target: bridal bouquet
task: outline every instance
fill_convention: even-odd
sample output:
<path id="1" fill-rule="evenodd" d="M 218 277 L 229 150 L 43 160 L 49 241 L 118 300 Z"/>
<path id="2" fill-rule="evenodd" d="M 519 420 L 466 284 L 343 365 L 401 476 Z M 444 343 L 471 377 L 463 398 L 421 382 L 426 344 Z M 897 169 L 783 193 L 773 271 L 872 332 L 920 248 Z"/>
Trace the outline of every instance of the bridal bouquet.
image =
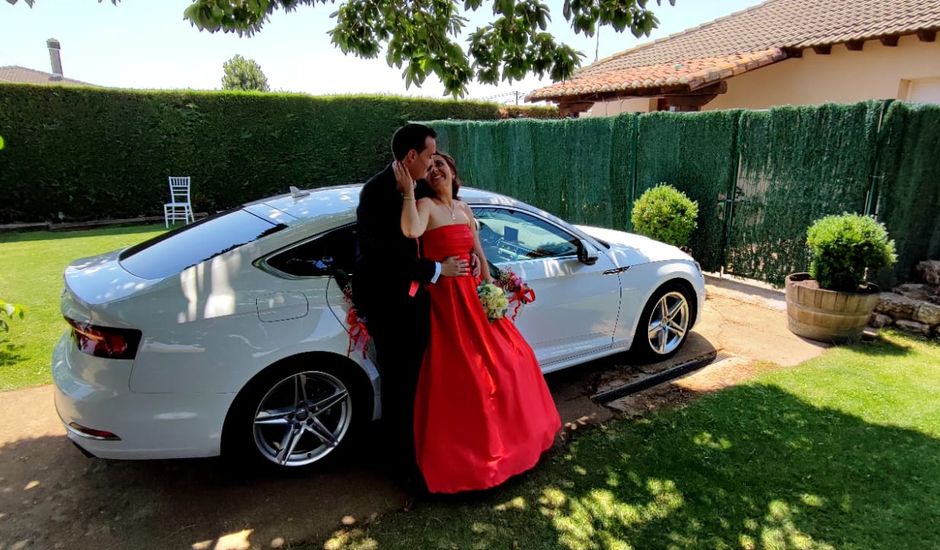
<path id="1" fill-rule="evenodd" d="M 535 301 L 535 294 L 533 289 L 528 285 L 514 272 L 510 269 L 498 270 L 493 283 L 482 282 L 477 288 L 477 293 L 490 321 L 505 317 L 511 306 L 512 310 L 509 318 L 514 321 L 522 306 Z"/>
<path id="2" fill-rule="evenodd" d="M 510 269 L 507 269 L 499 271 L 495 284 L 502 289 L 508 297 L 508 302 L 514 306 L 510 317 L 514 321 L 522 306 L 535 301 L 535 294 L 533 289 L 528 285 L 514 272 Z"/>
<path id="3" fill-rule="evenodd" d="M 495 284 L 487 282 L 481 282 L 477 288 L 477 292 L 488 319 L 492 321 L 500 319 L 504 317 L 509 307 L 509 301 L 503 289 Z"/>

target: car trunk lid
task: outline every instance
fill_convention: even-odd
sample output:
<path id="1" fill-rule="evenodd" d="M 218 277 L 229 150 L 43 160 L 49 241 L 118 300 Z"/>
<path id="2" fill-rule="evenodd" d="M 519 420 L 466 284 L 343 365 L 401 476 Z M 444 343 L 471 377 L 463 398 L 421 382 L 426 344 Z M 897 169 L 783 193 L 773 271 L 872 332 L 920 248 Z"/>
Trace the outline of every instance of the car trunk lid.
<path id="1" fill-rule="evenodd" d="M 121 300 L 148 288 L 161 281 L 154 279 L 144 279 L 130 273 L 121 266 L 119 260 L 119 250 L 105 254 L 76 260 L 67 267 L 64 274 L 65 287 L 62 299 L 62 313 L 67 317 L 77 321 L 95 323 L 114 323 L 120 320 L 108 318 L 102 305 Z"/>

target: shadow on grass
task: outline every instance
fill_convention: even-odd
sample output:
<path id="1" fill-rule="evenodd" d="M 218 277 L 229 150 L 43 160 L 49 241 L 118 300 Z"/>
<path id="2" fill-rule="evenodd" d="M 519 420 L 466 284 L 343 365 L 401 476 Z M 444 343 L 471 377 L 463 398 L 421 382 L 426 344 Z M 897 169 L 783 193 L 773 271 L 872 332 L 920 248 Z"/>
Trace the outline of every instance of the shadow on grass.
<path id="1" fill-rule="evenodd" d="M 754 385 L 737 387 L 703 398 L 692 406 L 659 414 L 637 422 L 620 422 L 581 437 L 522 482 L 480 495 L 434 500 L 410 514 L 394 514 L 365 529 L 346 529 L 303 548 L 421 548 L 430 546 L 444 548 L 660 548 L 664 547 L 889 548 L 940 548 L 940 441 L 916 431 L 872 424 L 836 410 L 815 407 L 776 387 Z"/>
<path id="2" fill-rule="evenodd" d="M 8 233 L 0 233 L 0 244 L 5 243 L 41 241 L 51 241 L 75 238 L 81 238 L 118 235 L 130 235 L 165 230 L 164 224 L 149 224 L 145 225 L 115 226 L 104 228 L 95 228 L 82 230 L 54 231 L 35 231 Z"/>
<path id="3" fill-rule="evenodd" d="M 24 344 L 16 344 L 10 341 L 0 340 L 0 368 L 1 368 L 13 365 L 25 359 L 27 357 L 21 353 L 25 348 Z"/>
<path id="4" fill-rule="evenodd" d="M 898 357 L 908 355 L 914 353 L 910 345 L 903 343 L 896 338 L 892 338 L 894 333 L 889 330 L 881 334 L 876 339 L 869 341 L 860 341 L 847 347 L 852 350 L 864 355 L 875 357 Z M 909 334 L 906 338 L 912 338 Z"/>

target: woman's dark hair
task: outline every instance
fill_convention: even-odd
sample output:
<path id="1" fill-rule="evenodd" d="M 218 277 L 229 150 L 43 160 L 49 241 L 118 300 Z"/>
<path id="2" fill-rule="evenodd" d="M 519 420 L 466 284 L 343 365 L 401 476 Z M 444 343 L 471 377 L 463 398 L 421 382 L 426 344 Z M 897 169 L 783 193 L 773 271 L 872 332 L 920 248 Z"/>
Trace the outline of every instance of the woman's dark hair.
<path id="1" fill-rule="evenodd" d="M 449 155 L 438 150 L 434 156 L 440 156 L 450 168 L 453 174 L 452 191 L 452 199 L 459 200 L 458 192 L 462 184 L 457 171 L 455 160 Z M 434 195 L 428 183 L 424 178 L 416 182 L 415 194 L 416 198 L 433 197 Z"/>
<path id="2" fill-rule="evenodd" d="M 421 124 L 409 123 L 396 130 L 392 137 L 391 146 L 394 158 L 399 161 L 403 159 L 410 150 L 413 149 L 420 153 L 426 148 L 426 139 L 429 137 L 436 139 L 436 132 L 431 128 Z"/>

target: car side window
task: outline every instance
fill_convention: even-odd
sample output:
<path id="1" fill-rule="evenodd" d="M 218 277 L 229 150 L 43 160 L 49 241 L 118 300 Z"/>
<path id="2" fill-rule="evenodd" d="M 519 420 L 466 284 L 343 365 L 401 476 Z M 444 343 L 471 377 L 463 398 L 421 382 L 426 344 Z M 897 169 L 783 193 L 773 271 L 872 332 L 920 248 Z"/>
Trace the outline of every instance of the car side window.
<path id="1" fill-rule="evenodd" d="M 479 224 L 479 233 L 481 244 L 488 261 L 494 264 L 535 259 L 554 258 L 576 255 L 578 250 L 578 239 L 548 222 L 530 214 L 510 209 L 479 207 L 474 210 Z"/>
<path id="2" fill-rule="evenodd" d="M 354 268 L 356 249 L 356 228 L 354 224 L 330 232 L 276 254 L 267 260 L 268 265 L 282 272 L 299 277 L 310 277 L 339 275 L 346 279 L 351 276 Z"/>

